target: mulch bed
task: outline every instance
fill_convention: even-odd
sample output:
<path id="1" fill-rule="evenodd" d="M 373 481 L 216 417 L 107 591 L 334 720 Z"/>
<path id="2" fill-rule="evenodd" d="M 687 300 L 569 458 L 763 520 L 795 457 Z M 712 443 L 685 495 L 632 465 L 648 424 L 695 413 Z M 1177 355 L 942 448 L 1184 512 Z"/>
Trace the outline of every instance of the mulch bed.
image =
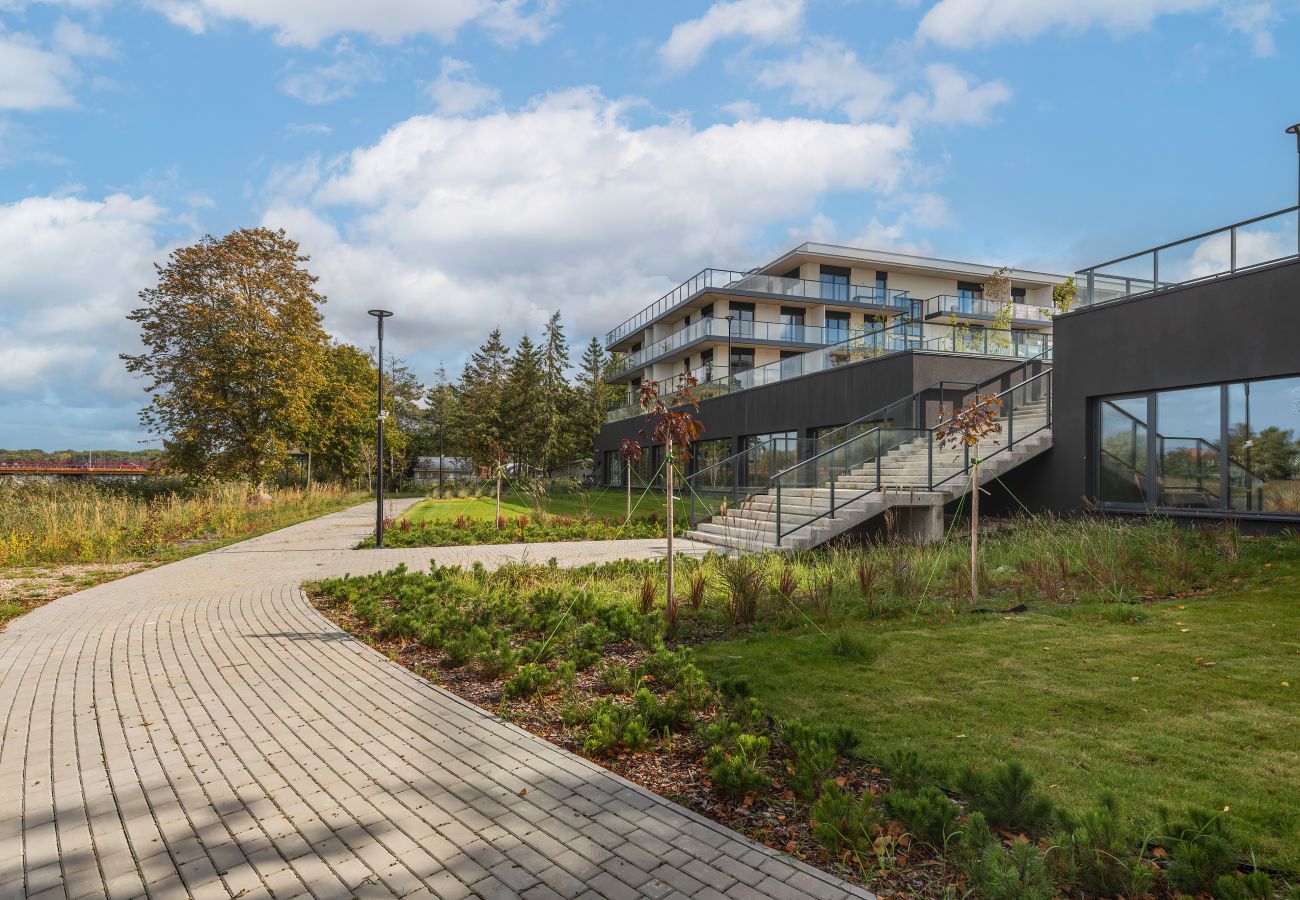
<path id="1" fill-rule="evenodd" d="M 799 802 L 781 781 L 782 749 L 774 740 L 769 769 L 778 773 L 771 790 L 733 799 L 713 791 L 704 763 L 705 750 L 694 727 L 676 729 L 670 743 L 659 742 L 644 750 L 594 758 L 597 764 L 699 814 L 848 881 L 865 885 L 882 897 L 943 897 L 945 886 L 960 884 L 956 871 L 924 844 L 911 842 L 895 824 L 881 830 L 874 855 L 860 861 L 832 856 L 813 838 L 807 804 Z M 557 694 L 532 698 L 504 698 L 502 678 L 484 678 L 474 665 L 451 670 L 440 665 L 444 655 L 412 640 L 378 638 L 350 614 L 315 596 L 312 601 L 322 613 L 344 629 L 418 675 L 560 747 L 585 757 L 579 732 L 564 725 L 561 718 L 562 698 Z M 879 795 L 889 787 L 879 769 L 843 762 L 828 775 L 845 788 Z M 587 700 L 607 695 L 596 668 L 578 673 L 574 689 Z M 631 644 L 606 647 L 602 658 L 634 667 L 647 655 Z M 699 712 L 699 726 L 709 724 L 717 710 Z"/>

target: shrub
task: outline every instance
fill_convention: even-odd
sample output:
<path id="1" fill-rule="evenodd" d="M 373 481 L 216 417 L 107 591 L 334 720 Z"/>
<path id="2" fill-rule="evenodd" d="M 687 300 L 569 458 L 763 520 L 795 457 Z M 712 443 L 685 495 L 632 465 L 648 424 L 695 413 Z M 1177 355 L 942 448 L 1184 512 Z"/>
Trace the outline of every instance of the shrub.
<path id="1" fill-rule="evenodd" d="M 885 767 L 890 777 L 893 790 L 914 792 L 923 787 L 937 785 L 941 779 L 928 764 L 923 761 L 919 753 L 914 749 L 903 748 L 894 751 L 887 757 Z"/>
<path id="2" fill-rule="evenodd" d="M 869 792 L 857 798 L 853 793 L 842 788 L 833 781 L 826 781 L 811 809 L 810 815 L 815 841 L 833 853 L 845 848 L 857 855 L 865 854 L 872 845 L 871 829 L 878 817 Z"/>
<path id="3" fill-rule="evenodd" d="M 471 660 L 488 648 L 488 634 L 483 628 L 475 626 L 457 638 L 446 642 L 444 650 L 444 665 L 450 668 L 460 668 L 466 665 Z"/>
<path id="4" fill-rule="evenodd" d="M 911 835 L 941 848 L 957 829 L 960 810 L 942 790 L 933 786 L 926 786 L 915 792 L 894 790 L 884 796 L 884 808 L 887 815 L 902 824 Z"/>
<path id="5" fill-rule="evenodd" d="M 1230 833 L 1222 813 L 1212 813 L 1203 809 L 1190 808 L 1184 821 L 1174 820 L 1167 809 L 1159 810 L 1161 834 L 1159 840 L 1169 853 L 1169 865 L 1165 875 L 1170 886 L 1180 891 L 1193 894 L 1212 890 L 1221 876 L 1232 874 L 1235 868 L 1235 851 Z"/>
<path id="6" fill-rule="evenodd" d="M 1271 880 L 1267 873 L 1257 870 L 1246 874 L 1224 875 L 1217 879 L 1213 893 L 1216 900 L 1271 900 L 1274 896 L 1274 888 Z"/>
<path id="7" fill-rule="evenodd" d="M 612 661 L 602 664 L 600 671 L 601 684 L 608 690 L 614 693 L 625 694 L 631 693 L 635 688 L 638 678 L 629 667 L 619 661 Z"/>
<path id="8" fill-rule="evenodd" d="M 990 771 L 967 769 L 958 774 L 957 787 L 973 808 L 983 813 L 992 825 L 1031 834 L 1038 834 L 1050 824 L 1054 808 L 1049 800 L 1034 789 L 1034 778 L 1017 762 L 1012 761 L 1000 764 Z"/>
<path id="9" fill-rule="evenodd" d="M 642 582 L 640 589 L 638 608 L 644 617 L 653 611 L 655 604 L 657 589 L 653 576 L 647 572 Z"/>
<path id="10" fill-rule="evenodd" d="M 527 663 L 519 668 L 513 677 L 506 681 L 503 689 L 506 696 L 519 697 L 530 697 L 546 691 L 554 683 L 556 675 L 543 666 L 533 663 Z"/>
<path id="11" fill-rule="evenodd" d="M 770 748 L 770 740 L 764 736 L 742 733 L 736 736 L 734 752 L 727 752 L 719 746 L 712 747 L 706 755 L 706 764 L 715 789 L 724 795 L 733 796 L 771 786 L 771 779 L 758 767 L 765 761 Z"/>
<path id="12" fill-rule="evenodd" d="M 1088 897 L 1141 896 L 1150 891 L 1154 881 L 1153 873 L 1133 851 L 1135 837 L 1122 823 L 1113 797 L 1104 794 L 1097 805 L 1076 815 L 1062 810 L 1057 811 L 1058 830 L 1053 840 L 1056 850 L 1049 859 L 1058 879 L 1080 895 Z"/>
<path id="13" fill-rule="evenodd" d="M 708 582 L 706 573 L 701 569 L 695 572 L 692 576 L 689 583 L 689 588 L 688 601 L 692 609 L 698 610 L 702 605 Z"/>
<path id="14" fill-rule="evenodd" d="M 494 678 L 512 673 L 523 655 L 520 651 L 513 650 L 508 636 L 503 633 L 498 633 L 494 642 L 478 653 L 478 660 L 484 676 L 488 678 Z"/>
<path id="15" fill-rule="evenodd" d="M 806 744 L 797 750 L 790 782 L 792 790 L 802 799 L 807 800 L 812 798 L 826 774 L 836 766 L 837 758 L 834 748 L 827 743 L 817 741 Z"/>
<path id="16" fill-rule="evenodd" d="M 876 655 L 875 649 L 865 638 L 848 630 L 839 630 L 830 639 L 830 651 L 832 655 L 850 661 L 862 663 L 868 663 L 873 660 Z"/>

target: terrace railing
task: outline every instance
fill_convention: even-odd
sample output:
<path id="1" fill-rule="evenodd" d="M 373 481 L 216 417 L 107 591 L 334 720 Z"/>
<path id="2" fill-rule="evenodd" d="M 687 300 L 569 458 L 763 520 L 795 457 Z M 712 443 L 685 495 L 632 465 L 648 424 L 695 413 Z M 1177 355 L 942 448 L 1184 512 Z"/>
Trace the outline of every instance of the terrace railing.
<path id="1" fill-rule="evenodd" d="M 777 299 L 801 299 L 819 302 L 863 306 L 874 308 L 883 307 L 909 311 L 911 302 L 908 292 L 888 289 L 880 290 L 873 286 L 836 284 L 806 279 L 790 278 L 730 270 L 705 269 L 672 290 L 609 332 L 605 337 L 605 347 L 609 348 L 705 290 L 720 289 L 767 295 Z"/>
<path id="2" fill-rule="evenodd" d="M 1300 256 L 1300 208 L 1295 206 L 1190 237 L 1084 269 L 1076 274 L 1080 306 L 1087 307 L 1152 293 L 1172 287 L 1226 276 Z"/>
<path id="3" fill-rule="evenodd" d="M 924 301 L 926 317 L 944 313 L 959 315 L 997 317 L 1003 305 L 991 299 L 953 295 L 940 295 Z M 1049 324 L 1051 320 L 1051 312 L 1046 308 L 1031 304 L 1010 303 L 1012 318 L 1017 320 Z"/>

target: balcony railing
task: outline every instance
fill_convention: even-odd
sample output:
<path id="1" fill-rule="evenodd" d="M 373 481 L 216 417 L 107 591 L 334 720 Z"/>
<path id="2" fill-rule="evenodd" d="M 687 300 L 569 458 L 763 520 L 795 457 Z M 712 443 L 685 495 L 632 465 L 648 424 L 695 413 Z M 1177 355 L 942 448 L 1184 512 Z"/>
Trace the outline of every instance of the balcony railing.
<path id="1" fill-rule="evenodd" d="M 736 342 L 755 341 L 777 343 L 826 345 L 840 342 L 851 336 L 847 329 L 760 321 L 728 320 L 710 317 L 706 317 L 625 357 L 610 370 L 609 377 L 615 377 L 643 367 L 661 357 L 697 341 L 707 339 Z"/>
<path id="2" fill-rule="evenodd" d="M 1176 286 L 1217 278 L 1300 256 L 1300 208 L 1295 206 L 1177 241 L 1084 269 L 1077 272 L 1078 304 L 1086 307 L 1150 293 Z"/>
<path id="3" fill-rule="evenodd" d="M 713 378 L 712 367 L 699 367 L 691 373 L 699 382 L 692 392 L 697 401 L 768 385 L 906 350 L 922 350 L 1029 358 L 1039 356 L 1050 360 L 1051 338 L 1045 335 L 1026 335 L 1019 332 L 984 329 L 985 339 L 972 341 L 958 340 L 948 337 L 926 340 L 909 332 L 914 326 L 904 324 L 877 331 L 859 333 L 847 340 L 762 366 Z M 625 402 L 607 411 L 606 422 L 612 422 L 634 417 L 642 412 L 637 398 L 629 396 Z"/>
<path id="4" fill-rule="evenodd" d="M 873 286 L 827 283 L 819 281 L 715 269 L 705 269 L 606 334 L 605 346 L 609 348 L 705 290 L 721 289 L 769 295 L 775 298 L 798 299 L 828 303 L 891 308 L 906 310 L 910 308 L 910 299 L 906 291 L 880 290 Z"/>
<path id="5" fill-rule="evenodd" d="M 1002 304 L 990 299 L 949 295 L 942 295 L 925 300 L 925 309 L 927 317 L 944 313 L 960 316 L 980 316 L 995 318 L 1002 309 Z M 1012 318 L 1016 320 L 1037 322 L 1046 324 L 1051 322 L 1051 314 L 1046 308 L 1030 304 L 1010 303 Z"/>

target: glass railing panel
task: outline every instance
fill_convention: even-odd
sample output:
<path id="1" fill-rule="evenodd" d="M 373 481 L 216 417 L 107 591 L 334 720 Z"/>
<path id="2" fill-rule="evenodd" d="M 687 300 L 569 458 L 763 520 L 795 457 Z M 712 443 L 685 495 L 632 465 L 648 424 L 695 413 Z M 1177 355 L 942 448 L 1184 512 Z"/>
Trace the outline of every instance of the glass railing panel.
<path id="1" fill-rule="evenodd" d="M 1109 300 L 1117 299 L 1150 291 L 1155 288 L 1156 266 L 1156 253 L 1147 251 L 1134 257 L 1109 264 L 1092 272 L 1096 282 L 1105 285 Z M 1083 290 L 1082 304 L 1088 303 L 1086 275 L 1081 281 Z M 1093 297 L 1094 304 L 1101 300 L 1094 288 Z"/>
<path id="2" fill-rule="evenodd" d="M 1231 231 L 1224 231 L 1182 242 L 1158 251 L 1159 279 L 1162 285 L 1200 280 L 1230 271 L 1232 263 Z"/>
<path id="3" fill-rule="evenodd" d="M 1253 223 L 1236 228 L 1236 269 L 1248 268 L 1273 262 L 1297 255 L 1300 250 L 1298 243 L 1300 235 L 1296 211 L 1290 211 Z"/>

